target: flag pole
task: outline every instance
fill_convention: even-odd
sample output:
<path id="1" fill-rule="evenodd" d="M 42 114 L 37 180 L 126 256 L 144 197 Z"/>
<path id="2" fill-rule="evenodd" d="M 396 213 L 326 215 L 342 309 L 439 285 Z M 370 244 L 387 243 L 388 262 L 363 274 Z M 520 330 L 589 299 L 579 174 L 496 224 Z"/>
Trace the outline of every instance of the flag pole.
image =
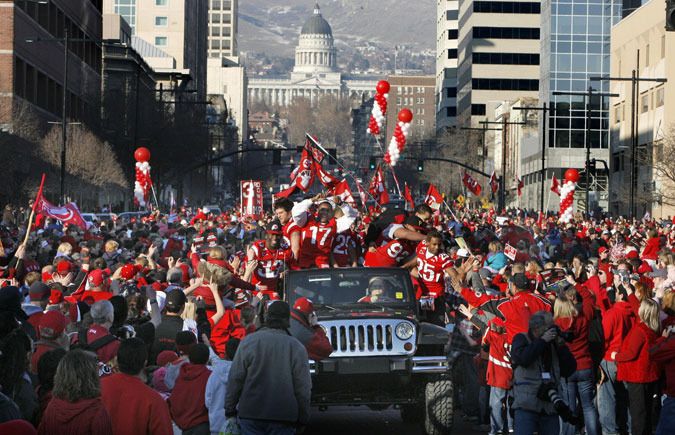
<path id="1" fill-rule="evenodd" d="M 449 205 L 448 204 L 444 198 L 443 201 L 443 202 L 455 220 L 455 221 L 459 221 L 458 220 L 456 216 Z"/>
<path id="2" fill-rule="evenodd" d="M 37 206 L 40 199 L 42 195 L 44 183 L 46 177 L 43 172 L 37 195 L 32 207 L 27 226 L 25 236 L 23 242 L 24 245 L 27 244 L 31 229 Z"/>

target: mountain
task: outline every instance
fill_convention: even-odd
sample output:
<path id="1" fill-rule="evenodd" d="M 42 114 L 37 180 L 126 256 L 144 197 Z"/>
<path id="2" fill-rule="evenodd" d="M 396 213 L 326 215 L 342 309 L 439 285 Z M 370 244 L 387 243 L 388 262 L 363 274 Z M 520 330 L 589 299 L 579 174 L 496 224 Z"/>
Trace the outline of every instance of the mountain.
<path id="1" fill-rule="evenodd" d="M 411 51 L 418 52 L 435 49 L 436 15 L 436 0 L 324 0 L 318 2 L 323 16 L 331 25 L 338 49 L 349 53 L 352 49 L 369 47 L 389 51 L 396 45 L 407 45 Z M 302 24 L 311 16 L 315 2 L 311 0 L 242 0 L 239 4 L 239 47 L 241 51 L 292 58 Z"/>

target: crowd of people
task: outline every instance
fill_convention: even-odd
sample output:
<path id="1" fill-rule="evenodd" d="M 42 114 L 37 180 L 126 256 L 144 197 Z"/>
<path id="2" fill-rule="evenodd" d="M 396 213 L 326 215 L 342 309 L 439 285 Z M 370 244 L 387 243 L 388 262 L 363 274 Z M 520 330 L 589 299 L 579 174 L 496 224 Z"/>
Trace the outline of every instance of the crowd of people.
<path id="1" fill-rule="evenodd" d="M 168 214 L 156 212 L 126 221 L 104 221 L 83 229 L 47 219 L 28 225 L 29 209 L 5 207 L 0 228 L 0 433 L 139 434 L 299 434 L 310 421 L 311 380 L 308 361 L 328 358 L 334 349 L 322 329 L 312 300 L 300 297 L 290 306 L 284 301 L 283 280 L 287 271 L 312 268 L 369 267 L 409 269 L 422 317 L 451 331 L 449 345 L 457 405 L 466 418 L 493 434 L 603 434 L 667 434 L 675 427 L 675 229 L 674 221 L 578 215 L 572 223 L 562 225 L 554 215 L 531 214 L 523 210 L 440 210 L 424 203 L 409 211 L 383 206 L 361 211 L 337 198 L 321 194 L 296 202 L 279 198 L 270 213 L 253 218 L 231 210 L 216 215 L 207 209 L 185 207 Z M 386 299 L 386 289 L 374 282 L 362 304 Z"/>

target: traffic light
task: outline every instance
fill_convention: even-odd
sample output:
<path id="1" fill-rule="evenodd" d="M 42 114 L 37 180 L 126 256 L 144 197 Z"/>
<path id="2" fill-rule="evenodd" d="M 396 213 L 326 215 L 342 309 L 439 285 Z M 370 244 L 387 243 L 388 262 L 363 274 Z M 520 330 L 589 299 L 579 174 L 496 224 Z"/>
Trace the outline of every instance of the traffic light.
<path id="1" fill-rule="evenodd" d="M 675 31 L 675 0 L 666 0 L 666 16 L 665 25 L 666 31 Z"/>
<path id="2" fill-rule="evenodd" d="M 273 151 L 273 159 L 272 163 L 274 166 L 278 166 L 281 165 L 281 150 L 277 149 L 276 149 L 274 150 Z"/>
<path id="3" fill-rule="evenodd" d="M 423 172 L 424 170 L 424 161 L 422 160 L 418 160 L 417 167 L 417 171 L 419 172 Z"/>
<path id="4" fill-rule="evenodd" d="M 370 157 L 369 164 L 370 171 L 371 170 L 375 170 L 376 168 L 376 158 L 374 157 Z"/>
<path id="5" fill-rule="evenodd" d="M 588 169 L 590 173 L 595 173 L 596 171 L 596 159 L 591 159 L 589 162 L 589 164 Z"/>

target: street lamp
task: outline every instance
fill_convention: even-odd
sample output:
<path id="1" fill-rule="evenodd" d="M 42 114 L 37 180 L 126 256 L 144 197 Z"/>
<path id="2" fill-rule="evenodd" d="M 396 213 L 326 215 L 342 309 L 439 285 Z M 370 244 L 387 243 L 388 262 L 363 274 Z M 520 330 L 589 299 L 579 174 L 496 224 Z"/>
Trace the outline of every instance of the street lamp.
<path id="1" fill-rule="evenodd" d="M 590 85 L 587 92 L 566 92 L 556 91 L 552 92 L 552 95 L 557 96 L 583 96 L 586 109 L 586 136 L 585 140 L 586 150 L 585 176 L 586 190 L 585 194 L 586 208 L 586 214 L 590 213 L 590 155 L 591 145 L 590 141 L 591 131 L 591 99 L 593 95 L 600 97 L 617 97 L 620 95 L 613 93 L 606 93 L 596 92 Z M 603 106 L 600 103 L 600 108 Z"/>
<path id="2" fill-rule="evenodd" d="M 631 131 L 630 135 L 631 151 L 630 191 L 629 202 L 629 215 L 631 219 L 636 215 L 635 210 L 635 193 L 637 186 L 638 173 L 637 156 L 637 150 L 639 145 L 637 101 L 639 91 L 637 87 L 639 82 L 650 82 L 663 83 L 667 82 L 667 78 L 639 78 L 637 69 L 633 69 L 631 77 L 617 77 L 603 76 L 590 78 L 591 81 L 631 81 Z"/>

